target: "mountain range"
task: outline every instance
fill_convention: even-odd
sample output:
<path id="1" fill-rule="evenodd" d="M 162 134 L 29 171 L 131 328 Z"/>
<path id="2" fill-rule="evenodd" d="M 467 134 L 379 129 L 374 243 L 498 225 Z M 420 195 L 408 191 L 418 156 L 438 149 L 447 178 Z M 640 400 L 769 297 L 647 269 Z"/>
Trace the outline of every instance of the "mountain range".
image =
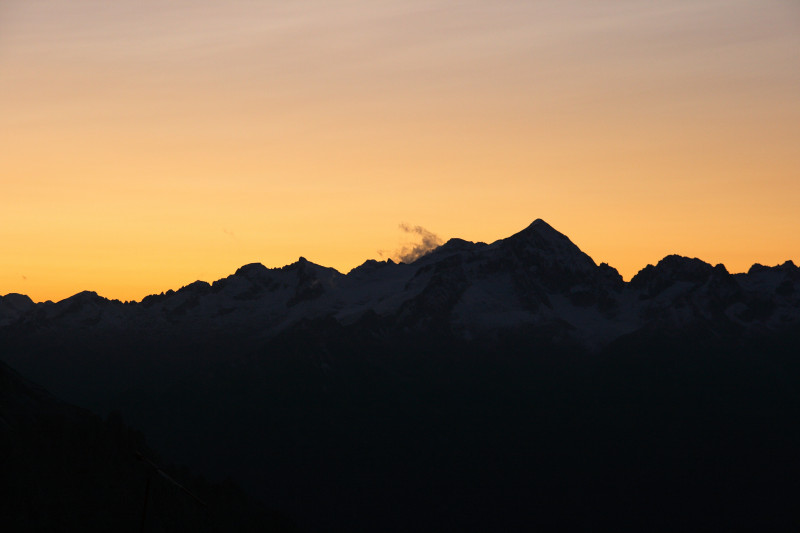
<path id="1" fill-rule="evenodd" d="M 84 329 L 107 332 L 164 331 L 187 330 L 203 336 L 220 330 L 267 339 L 301 322 L 328 318 L 345 327 L 366 320 L 378 321 L 387 329 L 436 330 L 464 340 L 494 335 L 498 331 L 542 330 L 550 339 L 596 349 L 626 335 L 652 328 L 711 327 L 727 333 L 756 334 L 796 327 L 800 320 L 800 269 L 790 261 L 772 268 L 756 264 L 745 274 L 730 274 L 722 264 L 713 266 L 700 260 L 672 255 L 644 268 L 627 283 L 611 265 L 597 264 L 567 238 L 539 218 L 521 232 L 488 245 L 453 239 L 410 264 L 369 260 L 345 275 L 302 258 L 286 267 L 270 269 L 256 263 L 243 266 L 232 275 L 211 283 L 196 281 L 177 290 L 145 297 L 141 302 L 125 303 L 100 297 L 94 292 L 83 292 L 56 303 L 35 303 L 19 293 L 0 297 L 0 327 L 18 330 Z"/>
<path id="2" fill-rule="evenodd" d="M 612 266 L 597 264 L 566 237 L 540 219 L 521 232 L 490 244 L 453 239 L 409 264 L 370 260 L 346 274 L 302 259 L 279 269 L 252 263 L 211 284 L 201 281 L 135 302 L 119 302 L 87 291 L 58 302 L 35 303 L 14 293 L 0 298 L 0 359 L 57 398 L 142 431 L 151 446 L 169 463 L 183 464 L 215 481 L 232 479 L 257 500 L 304 531 L 448 531 L 611 530 L 622 531 L 795 530 L 800 524 L 795 508 L 800 488 L 800 357 L 800 269 L 789 261 L 774 267 L 755 265 L 746 273 L 730 274 L 724 266 L 673 255 L 643 269 L 627 283 Z"/>

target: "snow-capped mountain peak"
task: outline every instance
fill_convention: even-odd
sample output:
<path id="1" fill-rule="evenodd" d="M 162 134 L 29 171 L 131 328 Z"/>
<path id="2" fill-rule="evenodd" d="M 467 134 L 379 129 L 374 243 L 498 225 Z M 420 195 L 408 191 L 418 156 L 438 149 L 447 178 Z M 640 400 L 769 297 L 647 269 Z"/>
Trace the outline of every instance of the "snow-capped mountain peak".
<path id="1" fill-rule="evenodd" d="M 384 328 L 435 330 L 467 338 L 489 334 L 493 331 L 535 327 L 582 344 L 598 346 L 659 321 L 682 326 L 700 321 L 724 322 L 735 328 L 779 328 L 800 322 L 800 270 L 790 261 L 775 267 L 753 266 L 747 274 L 730 275 L 723 265 L 713 266 L 700 260 L 672 255 L 644 268 L 627 284 L 614 268 L 604 263 L 599 266 L 566 236 L 539 218 L 522 231 L 488 245 L 455 238 L 410 264 L 369 260 L 345 274 L 302 258 L 282 268 L 268 268 L 258 262 L 244 265 L 231 275 L 210 284 L 201 280 L 130 304 L 107 300 L 88 290 L 57 303 L 33 304 L 25 295 L 0 296 L 0 328 L 24 323 L 31 327 L 146 328 L 153 331 L 186 327 L 194 331 L 229 329 L 271 336 L 302 321 L 327 317 L 346 326 L 358 323 L 365 316 L 378 317 Z"/>

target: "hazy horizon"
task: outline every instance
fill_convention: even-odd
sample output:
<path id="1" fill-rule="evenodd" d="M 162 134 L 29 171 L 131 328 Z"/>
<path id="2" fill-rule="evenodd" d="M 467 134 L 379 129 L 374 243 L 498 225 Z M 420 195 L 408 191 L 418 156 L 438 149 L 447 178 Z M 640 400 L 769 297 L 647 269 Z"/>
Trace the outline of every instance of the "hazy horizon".
<path id="1" fill-rule="evenodd" d="M 278 267 L 304 257 L 342 272 L 416 242 L 398 224 L 420 225 L 440 238 L 492 242 L 520 231 L 536 218 L 544 219 L 598 262 L 610 263 L 628 280 L 640 269 L 672 253 L 724 264 L 732 272 L 744 272 L 753 264 L 800 263 L 800 61 L 800 4 L 777 0 L 625 2 L 406 2 L 173 2 L 9 0 L 0 7 L 0 217 L 0 294 L 23 293 L 38 301 L 59 300 L 85 289 L 126 301 L 200 280 L 216 281 L 251 261 Z"/>

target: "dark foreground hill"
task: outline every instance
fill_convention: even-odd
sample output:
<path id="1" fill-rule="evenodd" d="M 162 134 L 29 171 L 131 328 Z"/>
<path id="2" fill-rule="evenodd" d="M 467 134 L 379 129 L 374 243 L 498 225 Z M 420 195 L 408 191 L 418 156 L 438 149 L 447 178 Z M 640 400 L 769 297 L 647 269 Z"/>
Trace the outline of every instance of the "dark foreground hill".
<path id="1" fill-rule="evenodd" d="M 695 259 L 669 256 L 625 283 L 611 266 L 597 265 L 564 236 L 540 220 L 516 235 L 489 245 L 453 240 L 411 264 L 368 262 L 346 275 L 303 260 L 278 270 L 251 264 L 212 284 L 200 282 L 128 305 L 85 292 L 59 303 L 34 304 L 21 295 L 6 296 L 1 303 L 0 353 L 5 361 L 68 400 L 102 414 L 118 409 L 169 462 L 184 463 L 215 479 L 232 478 L 270 508 L 280 509 L 308 531 L 632 530 L 796 530 L 800 475 L 800 270 L 789 262 L 776 267 L 755 266 L 745 275 Z"/>
<path id="2" fill-rule="evenodd" d="M 183 468 L 160 468 L 156 454 L 148 448 L 142 435 L 123 424 L 119 414 L 113 414 L 104 421 L 85 410 L 57 401 L 42 389 L 23 379 L 0 362 L 0 514 L 3 531 L 132 531 L 294 531 L 277 515 L 271 515 L 259 509 L 233 484 L 213 484 Z"/>

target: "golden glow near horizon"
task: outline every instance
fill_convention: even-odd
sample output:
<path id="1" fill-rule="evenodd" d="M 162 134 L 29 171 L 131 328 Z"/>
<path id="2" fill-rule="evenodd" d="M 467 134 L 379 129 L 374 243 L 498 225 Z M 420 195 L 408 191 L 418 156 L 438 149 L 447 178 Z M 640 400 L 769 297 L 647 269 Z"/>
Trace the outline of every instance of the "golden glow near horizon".
<path id="1" fill-rule="evenodd" d="M 625 277 L 673 252 L 744 271 L 753 263 L 775 264 L 800 256 L 800 4 L 790 0 L 544 1 L 238 1 L 6 0 L 0 9 L 0 293 L 21 292 L 37 300 L 58 300 L 85 289 L 125 301 L 199 280 L 215 281 L 250 261 L 278 267 L 303 257 L 344 271 L 402 245 L 401 222 L 421 225 L 441 236 L 488 242 L 511 235 L 542 217 L 596 260 L 616 266 Z"/>

